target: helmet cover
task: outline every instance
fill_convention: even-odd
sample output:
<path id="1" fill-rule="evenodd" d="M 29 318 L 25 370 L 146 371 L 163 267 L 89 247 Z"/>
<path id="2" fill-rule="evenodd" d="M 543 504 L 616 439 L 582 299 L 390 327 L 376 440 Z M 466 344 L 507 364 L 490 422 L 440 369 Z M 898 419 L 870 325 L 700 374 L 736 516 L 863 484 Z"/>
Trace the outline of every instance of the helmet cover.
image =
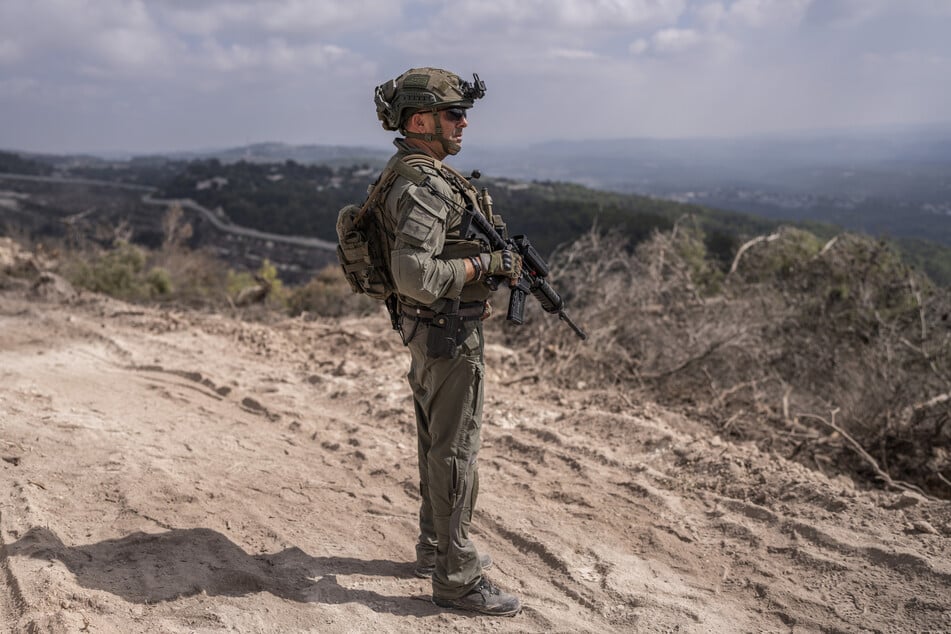
<path id="1" fill-rule="evenodd" d="M 435 68 L 424 67 L 411 69 L 394 79 L 382 84 L 376 88 L 374 97 L 378 117 L 384 129 L 390 131 L 396 131 L 401 128 L 406 116 L 420 110 L 438 110 L 452 107 L 471 108 L 475 100 L 483 97 L 485 93 L 485 83 L 474 73 L 471 83 L 448 71 Z"/>

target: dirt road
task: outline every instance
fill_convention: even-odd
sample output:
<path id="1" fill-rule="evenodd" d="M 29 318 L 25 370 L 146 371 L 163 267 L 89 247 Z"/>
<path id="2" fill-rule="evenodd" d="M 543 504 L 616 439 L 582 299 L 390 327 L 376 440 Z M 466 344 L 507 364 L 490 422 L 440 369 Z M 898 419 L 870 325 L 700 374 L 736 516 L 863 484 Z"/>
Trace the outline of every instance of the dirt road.
<path id="1" fill-rule="evenodd" d="M 878 632 L 951 631 L 951 505 L 904 494 L 859 490 L 847 479 L 832 479 L 751 447 L 731 445 L 677 414 L 613 391 L 552 389 L 505 347 L 488 347 L 488 394 L 480 460 L 481 492 L 472 537 L 496 562 L 491 578 L 523 599 L 524 611 L 514 618 L 496 619 L 437 609 L 429 600 L 429 583 L 412 576 L 417 490 L 414 427 L 404 374 L 409 359 L 382 317 L 325 321 L 286 320 L 270 326 L 221 316 L 138 307 L 88 295 L 71 302 L 40 300 L 24 289 L 0 291 L 0 620 L 12 632 L 535 632 Z"/>

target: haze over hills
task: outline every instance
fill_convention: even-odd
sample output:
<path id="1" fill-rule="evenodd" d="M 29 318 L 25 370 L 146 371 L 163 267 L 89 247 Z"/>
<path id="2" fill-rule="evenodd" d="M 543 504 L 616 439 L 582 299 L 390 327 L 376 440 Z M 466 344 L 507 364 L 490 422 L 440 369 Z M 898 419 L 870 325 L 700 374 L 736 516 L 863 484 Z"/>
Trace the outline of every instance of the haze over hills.
<path id="1" fill-rule="evenodd" d="M 495 147 L 480 145 L 476 136 L 452 162 L 463 171 L 478 169 L 487 176 L 533 181 L 565 181 L 603 190 L 646 195 L 757 215 L 776 220 L 825 222 L 879 236 L 928 240 L 951 246 L 951 124 L 938 126 L 889 127 L 738 138 L 669 139 L 626 139 L 587 141 L 553 141 L 525 146 Z M 213 152 L 180 154 L 177 158 L 215 157 L 223 161 L 285 161 L 381 166 L 392 151 L 385 143 L 379 148 L 264 143 Z"/>
<path id="2" fill-rule="evenodd" d="M 623 139 L 593 142 L 563 141 L 503 152 L 471 147 L 459 163 L 491 166 L 490 173 L 501 171 L 514 178 L 568 180 L 599 189 L 636 193 L 760 215 L 775 219 L 828 222 L 878 235 L 927 239 L 951 245 L 951 126 L 847 131 L 784 136 L 719 139 Z"/>
<path id="3" fill-rule="evenodd" d="M 588 141 L 553 141 L 525 146 L 496 147 L 480 145 L 476 134 L 452 163 L 463 170 L 479 169 L 488 176 L 534 181 L 566 181 L 608 191 L 641 194 L 753 214 L 779 220 L 827 222 L 877 235 L 925 239 L 951 246 L 951 124 L 930 126 L 886 127 L 739 138 L 661 139 L 642 138 Z M 389 145 L 358 147 L 262 143 L 222 150 L 182 153 L 169 157 L 182 160 L 212 156 L 223 161 L 293 161 L 310 163 L 382 165 L 392 151 Z"/>
<path id="4" fill-rule="evenodd" d="M 874 235 L 909 240 L 924 240 L 951 247 L 951 124 L 942 125 L 822 131 L 739 138 L 666 139 L 623 139 L 588 141 L 551 141 L 534 145 L 502 147 L 481 145 L 476 131 L 471 134 L 462 153 L 451 160 L 453 165 L 466 172 L 477 168 L 488 178 L 571 182 L 606 191 L 640 194 L 719 209 L 737 211 L 778 221 L 823 222 Z M 377 147 L 308 144 L 304 145 L 270 142 L 229 148 L 179 152 L 163 155 L 117 155 L 98 157 L 69 157 L 70 164 L 121 161 L 143 164 L 215 158 L 223 162 L 290 162 L 380 168 L 393 150 L 385 140 Z M 28 155 L 57 165 L 64 157 Z"/>

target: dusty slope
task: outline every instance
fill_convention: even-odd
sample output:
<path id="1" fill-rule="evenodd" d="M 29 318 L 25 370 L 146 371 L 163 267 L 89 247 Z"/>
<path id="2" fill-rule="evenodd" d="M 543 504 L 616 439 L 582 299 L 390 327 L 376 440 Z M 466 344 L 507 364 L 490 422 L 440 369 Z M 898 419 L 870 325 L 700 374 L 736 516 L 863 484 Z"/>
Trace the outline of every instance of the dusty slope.
<path id="1" fill-rule="evenodd" d="M 441 611 L 428 602 L 428 584 L 411 576 L 416 510 L 415 441 L 404 375 L 407 356 L 380 318 L 318 322 L 287 320 L 272 328 L 223 317 L 140 308 L 90 296 L 68 304 L 0 290 L 0 479 L 0 619 L 14 631 L 91 632 L 382 632 L 415 631 L 578 632 L 951 631 L 951 506 L 906 495 L 857 491 L 848 481 L 834 481 L 752 448 L 724 443 L 703 428 L 655 406 L 627 402 L 624 395 L 592 391 L 554 392 L 501 346 L 488 349 L 490 394 L 481 461 L 482 488 L 474 538 L 498 563 L 490 576 L 523 598 L 524 613 L 507 620 Z"/>

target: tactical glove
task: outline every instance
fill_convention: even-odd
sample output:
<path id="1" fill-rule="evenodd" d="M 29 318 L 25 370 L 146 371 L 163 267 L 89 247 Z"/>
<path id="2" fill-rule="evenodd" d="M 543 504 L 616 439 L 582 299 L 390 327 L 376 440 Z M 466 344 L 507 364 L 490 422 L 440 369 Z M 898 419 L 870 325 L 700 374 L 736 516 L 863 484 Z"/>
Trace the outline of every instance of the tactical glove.
<path id="1" fill-rule="evenodd" d="M 506 248 L 487 254 L 481 254 L 482 267 L 486 278 L 496 276 L 508 277 L 513 283 L 521 277 L 522 267 L 522 256 L 516 252 Z"/>

